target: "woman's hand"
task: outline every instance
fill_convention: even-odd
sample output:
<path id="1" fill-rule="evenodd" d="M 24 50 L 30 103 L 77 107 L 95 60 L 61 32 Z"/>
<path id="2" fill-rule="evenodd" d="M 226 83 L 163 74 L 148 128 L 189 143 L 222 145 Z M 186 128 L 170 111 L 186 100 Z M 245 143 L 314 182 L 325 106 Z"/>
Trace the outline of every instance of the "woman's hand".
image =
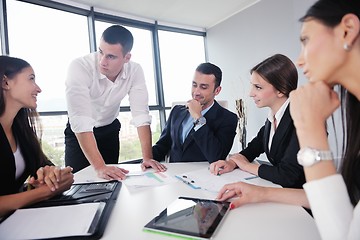
<path id="1" fill-rule="evenodd" d="M 58 183 L 57 181 L 57 188 L 53 189 L 49 188 L 49 186 L 45 183 L 37 185 L 36 189 L 33 190 L 35 191 L 39 191 L 44 193 L 44 199 L 41 200 L 43 200 L 48 199 L 65 191 L 69 189 L 72 185 L 74 181 L 74 177 L 72 172 L 68 170 L 72 170 L 72 168 L 68 167 L 67 168 L 61 169 L 60 172 L 60 179 Z"/>
<path id="2" fill-rule="evenodd" d="M 238 182 L 236 183 L 228 184 L 224 185 L 217 195 L 216 200 L 220 201 L 224 201 L 231 198 L 236 197 L 238 197 L 236 199 L 231 202 L 230 209 L 233 209 L 245 204 L 250 203 L 254 203 L 263 202 L 265 193 L 267 190 L 267 188 L 250 184 L 249 184 L 242 182 Z"/>
<path id="3" fill-rule="evenodd" d="M 72 168 L 70 167 L 61 168 L 56 166 L 45 166 L 39 168 L 36 173 L 37 174 L 37 178 L 36 180 L 33 176 L 29 179 L 28 184 L 29 184 L 36 188 L 44 184 L 45 184 L 49 187 L 51 191 L 55 191 L 56 190 L 60 187 L 59 183 L 61 183 L 63 179 L 61 178 L 66 177 L 67 179 L 70 173 L 73 179 L 72 170 Z"/>
<path id="4" fill-rule="evenodd" d="M 301 147 L 310 146 L 322 149 L 325 146 L 317 146 L 316 142 L 327 136 L 326 133 L 326 121 L 330 116 L 338 107 L 340 103 L 337 93 L 323 82 L 315 82 L 306 84 L 298 88 L 290 93 L 290 112 L 294 122 L 298 136 L 300 145 Z M 312 142 L 310 138 L 313 138 Z"/>
<path id="5" fill-rule="evenodd" d="M 218 160 L 218 161 L 211 163 L 209 169 L 211 173 L 215 175 L 220 175 L 229 172 L 233 171 L 235 169 L 236 165 L 233 161 Z"/>

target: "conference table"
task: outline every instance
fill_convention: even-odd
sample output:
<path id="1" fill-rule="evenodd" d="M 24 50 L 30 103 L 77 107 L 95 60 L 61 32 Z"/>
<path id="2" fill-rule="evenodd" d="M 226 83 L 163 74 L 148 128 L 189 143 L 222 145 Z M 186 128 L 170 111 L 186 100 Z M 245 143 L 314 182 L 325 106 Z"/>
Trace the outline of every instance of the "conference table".
<path id="1" fill-rule="evenodd" d="M 314 219 L 301 207 L 276 203 L 256 203 L 245 205 L 230 211 L 221 224 L 213 239 L 218 240 L 244 239 L 249 240 L 255 239 L 294 240 L 316 240 L 320 238 Z M 104 233 L 101 239 L 152 240 L 158 240 L 175 239 L 174 237 L 143 231 L 143 227 L 177 198 L 181 196 L 208 199 L 214 199 L 214 194 L 206 190 L 193 188 L 179 180 L 160 186 L 148 187 L 135 191 L 123 183 L 116 202 L 109 219 Z M 168 169 L 165 174 L 175 177 L 175 175 L 203 168 L 210 165 L 205 162 L 194 162 L 192 163 L 164 163 Z M 93 168 L 90 166 L 75 174 L 75 182 L 92 181 L 96 178 L 96 174 Z M 253 184 L 265 186 L 275 186 L 270 182 L 259 178 L 255 178 L 248 181 Z M 129 164 L 119 165 L 125 169 L 130 166 Z"/>

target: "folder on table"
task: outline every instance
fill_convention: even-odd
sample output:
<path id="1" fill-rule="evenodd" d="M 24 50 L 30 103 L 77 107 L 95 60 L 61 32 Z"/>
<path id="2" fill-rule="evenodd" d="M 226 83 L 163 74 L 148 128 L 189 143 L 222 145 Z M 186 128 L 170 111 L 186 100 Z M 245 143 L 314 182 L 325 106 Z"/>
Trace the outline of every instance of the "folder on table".
<path id="1" fill-rule="evenodd" d="M 102 236 L 121 187 L 121 182 L 114 181 L 109 182 L 74 184 L 71 189 L 53 198 L 22 209 L 17 210 L 0 222 L 0 235 L 6 239 L 98 239 Z"/>

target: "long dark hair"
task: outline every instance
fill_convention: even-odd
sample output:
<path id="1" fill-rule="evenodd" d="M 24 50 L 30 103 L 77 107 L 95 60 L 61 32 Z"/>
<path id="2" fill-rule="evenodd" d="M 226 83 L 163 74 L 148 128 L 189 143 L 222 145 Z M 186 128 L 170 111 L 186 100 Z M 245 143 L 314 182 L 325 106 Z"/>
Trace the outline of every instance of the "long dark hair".
<path id="1" fill-rule="evenodd" d="M 45 163 L 50 163 L 48 159 L 43 152 L 41 148 L 40 140 L 40 136 L 37 135 L 37 131 L 41 131 L 41 128 L 39 120 L 37 111 L 35 109 L 21 108 L 15 117 L 13 122 L 12 129 L 15 136 L 21 147 L 22 154 L 31 158 L 32 160 L 25 159 L 27 165 L 27 169 L 29 169 L 31 175 L 35 175 L 36 170 Z M 3 82 L 5 78 L 10 80 L 7 81 L 10 81 L 25 68 L 30 67 L 29 63 L 22 59 L 5 56 L 0 56 L 0 78 Z M 4 89 L 0 93 L 0 116 L 4 114 L 6 102 L 5 104 Z"/>
<path id="2" fill-rule="evenodd" d="M 348 91 L 344 87 L 340 86 L 341 110 L 343 122 L 343 158 L 341 170 L 342 175 L 346 184 L 347 188 L 352 204 L 355 205 L 359 202 L 360 198 L 360 120 L 360 103 L 356 97 Z M 326 26 L 333 28 L 340 23 L 344 15 L 351 13 L 356 15 L 360 20 L 360 1 L 322 0 L 318 0 L 299 21 L 304 22 L 312 19 L 316 19 Z"/>

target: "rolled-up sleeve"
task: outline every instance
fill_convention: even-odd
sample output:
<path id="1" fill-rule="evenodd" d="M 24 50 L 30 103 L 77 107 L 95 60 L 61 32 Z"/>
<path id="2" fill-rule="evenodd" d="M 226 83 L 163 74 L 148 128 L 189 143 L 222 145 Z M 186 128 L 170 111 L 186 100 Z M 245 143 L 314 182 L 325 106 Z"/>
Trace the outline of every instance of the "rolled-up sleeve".
<path id="1" fill-rule="evenodd" d="M 92 131 L 95 124 L 95 120 L 92 116 L 92 109 L 89 103 L 91 102 L 90 91 L 92 76 L 91 70 L 84 65 L 79 59 L 76 59 L 69 65 L 67 77 L 65 82 L 66 96 L 68 115 L 72 130 L 77 133 L 80 132 L 85 132 Z"/>
<path id="2" fill-rule="evenodd" d="M 146 125 L 150 125 L 152 120 L 149 113 L 148 98 L 148 93 L 146 85 L 143 71 L 140 65 L 135 65 L 135 68 L 131 76 L 134 80 L 130 89 L 129 94 L 130 110 L 131 108 L 132 119 L 130 123 L 136 127 L 144 126 Z"/>

